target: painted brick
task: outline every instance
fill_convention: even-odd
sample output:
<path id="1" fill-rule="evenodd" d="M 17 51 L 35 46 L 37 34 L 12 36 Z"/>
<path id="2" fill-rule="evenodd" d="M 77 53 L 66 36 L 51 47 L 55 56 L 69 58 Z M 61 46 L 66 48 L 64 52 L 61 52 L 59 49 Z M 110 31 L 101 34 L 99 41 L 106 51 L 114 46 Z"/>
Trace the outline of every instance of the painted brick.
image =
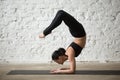
<path id="1" fill-rule="evenodd" d="M 60 47 L 62 47 L 67 48 L 71 42 L 72 42 L 73 38 L 70 34 L 65 24 L 63 23 L 44 39 L 39 39 L 39 35 L 51 22 L 55 15 L 58 10 L 62 9 L 66 11 L 72 15 L 80 22 L 83 24 L 87 33 L 87 42 L 85 47 L 81 54 L 77 59 L 77 61 L 91 61 L 106 62 L 115 61 L 119 62 L 120 60 L 120 7 L 120 0 L 0 0 L 0 63 L 46 63 L 51 62 L 51 55 L 53 51 Z"/>

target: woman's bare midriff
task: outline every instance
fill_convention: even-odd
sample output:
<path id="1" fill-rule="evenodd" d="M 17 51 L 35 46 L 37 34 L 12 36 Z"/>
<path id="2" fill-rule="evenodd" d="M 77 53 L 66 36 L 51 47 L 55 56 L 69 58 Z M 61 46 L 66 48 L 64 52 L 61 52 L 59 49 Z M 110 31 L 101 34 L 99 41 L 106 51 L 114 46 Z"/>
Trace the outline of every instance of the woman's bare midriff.
<path id="1" fill-rule="evenodd" d="M 78 38 L 74 38 L 74 42 L 80 46 L 80 47 L 84 48 L 86 43 L 86 36 Z"/>

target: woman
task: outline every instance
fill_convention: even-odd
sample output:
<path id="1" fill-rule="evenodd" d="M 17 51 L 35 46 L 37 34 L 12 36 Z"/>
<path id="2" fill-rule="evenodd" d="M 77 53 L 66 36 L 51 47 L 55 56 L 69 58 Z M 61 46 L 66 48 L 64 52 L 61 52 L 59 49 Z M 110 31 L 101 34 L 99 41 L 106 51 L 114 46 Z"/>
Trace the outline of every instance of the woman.
<path id="1" fill-rule="evenodd" d="M 51 73 L 74 73 L 76 69 L 76 64 L 75 57 L 79 57 L 78 56 L 81 52 L 85 45 L 86 41 L 86 33 L 82 25 L 83 24 L 81 24 L 72 16 L 66 12 L 62 10 L 59 10 L 56 15 L 52 22 L 43 32 L 44 33 L 41 33 L 39 37 L 42 38 L 43 38 L 47 35 L 51 33 L 53 29 L 54 29 L 61 24 L 62 21 L 64 21 L 64 22 L 68 27 L 71 34 L 74 38 L 73 42 L 72 42 L 66 50 L 64 48 L 60 48 L 53 53 L 52 56 L 52 60 L 53 60 L 59 64 L 63 64 L 66 60 L 68 60 L 70 64 L 70 67 L 68 68 L 64 68 L 53 70 L 52 69 Z"/>

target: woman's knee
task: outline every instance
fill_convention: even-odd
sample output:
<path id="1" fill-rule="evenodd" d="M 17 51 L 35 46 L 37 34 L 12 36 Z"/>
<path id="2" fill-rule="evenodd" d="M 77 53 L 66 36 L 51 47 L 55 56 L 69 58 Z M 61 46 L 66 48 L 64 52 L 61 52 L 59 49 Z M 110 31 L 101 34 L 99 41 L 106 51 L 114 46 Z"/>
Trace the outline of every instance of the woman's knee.
<path id="1" fill-rule="evenodd" d="M 60 10 L 59 9 L 58 14 L 64 14 L 65 12 L 66 11 Z"/>

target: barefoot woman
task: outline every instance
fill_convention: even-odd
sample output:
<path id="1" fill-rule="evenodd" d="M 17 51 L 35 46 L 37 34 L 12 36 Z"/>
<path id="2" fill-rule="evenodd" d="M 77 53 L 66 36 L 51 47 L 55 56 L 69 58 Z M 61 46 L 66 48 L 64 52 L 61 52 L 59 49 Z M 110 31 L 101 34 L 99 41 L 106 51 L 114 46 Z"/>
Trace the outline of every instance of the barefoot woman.
<path id="1" fill-rule="evenodd" d="M 64 22 L 68 27 L 71 34 L 74 38 L 73 42 L 70 44 L 66 50 L 64 48 L 60 48 L 57 50 L 53 52 L 52 56 L 52 60 L 53 60 L 59 64 L 63 64 L 66 60 L 68 60 L 70 64 L 69 68 L 65 68 L 57 69 L 50 72 L 53 73 L 74 73 L 76 69 L 76 64 L 75 57 L 78 57 L 85 45 L 86 41 L 86 33 L 81 23 L 80 23 L 72 16 L 66 12 L 62 10 L 59 10 L 56 15 L 52 22 L 51 23 L 39 36 L 40 38 L 44 38 L 47 35 L 51 33 L 53 29 L 54 29 L 61 24 L 62 21 L 64 21 Z"/>

